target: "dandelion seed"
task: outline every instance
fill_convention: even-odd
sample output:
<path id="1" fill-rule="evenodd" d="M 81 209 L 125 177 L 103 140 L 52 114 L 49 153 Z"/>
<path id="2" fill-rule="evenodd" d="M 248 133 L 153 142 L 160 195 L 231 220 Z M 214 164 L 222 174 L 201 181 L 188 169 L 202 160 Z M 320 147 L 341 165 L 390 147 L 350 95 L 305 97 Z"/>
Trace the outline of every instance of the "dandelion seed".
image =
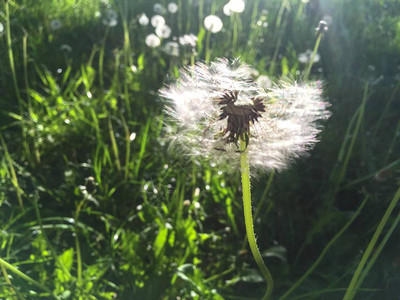
<path id="1" fill-rule="evenodd" d="M 133 140 L 135 140 L 136 136 L 136 133 L 134 132 L 132 133 L 131 134 L 129 138 L 129 139 L 132 143 Z"/>
<path id="2" fill-rule="evenodd" d="M 102 22 L 104 26 L 113 27 L 115 27 L 118 23 L 118 16 L 117 12 L 111 9 L 108 9 L 104 12 Z"/>
<path id="3" fill-rule="evenodd" d="M 159 14 L 164 14 L 165 12 L 165 8 L 160 3 L 156 3 L 153 5 L 153 9 L 154 13 Z"/>
<path id="4" fill-rule="evenodd" d="M 152 26 L 156 28 L 165 24 L 165 19 L 160 15 L 156 15 L 151 18 L 151 22 Z"/>
<path id="5" fill-rule="evenodd" d="M 167 7 L 169 12 L 172 14 L 175 14 L 178 10 L 178 5 L 176 3 L 170 2 L 172 3 L 169 3 Z"/>
<path id="6" fill-rule="evenodd" d="M 138 19 L 139 24 L 142 26 L 147 26 L 149 23 L 149 19 L 145 13 L 142 13 Z"/>
<path id="7" fill-rule="evenodd" d="M 177 127 L 167 126 L 166 131 L 172 147 L 178 147 L 195 159 L 204 158 L 225 166 L 231 170 L 239 170 L 240 158 L 238 144 L 239 140 L 244 138 L 246 142 L 250 165 L 254 171 L 277 169 L 283 169 L 290 163 L 292 159 L 305 153 L 317 140 L 316 136 L 319 130 L 315 120 L 328 118 L 327 104 L 322 100 L 320 87 L 315 83 L 304 84 L 281 81 L 266 92 L 261 89 L 248 73 L 251 68 L 247 65 L 236 62 L 232 63 L 225 59 L 220 59 L 209 66 L 199 63 L 180 72 L 181 76 L 175 84 L 161 90 L 160 94 L 171 102 L 167 111 L 172 120 L 176 123 Z"/>
<path id="8" fill-rule="evenodd" d="M 221 20 L 218 16 L 214 15 L 208 15 L 204 20 L 204 25 L 207 30 L 212 32 L 213 33 L 217 33 L 222 30 L 223 24 Z"/>
<path id="9" fill-rule="evenodd" d="M 179 47 L 178 43 L 174 42 L 169 42 L 164 46 L 163 50 L 165 53 L 171 56 L 179 56 Z"/>
<path id="10" fill-rule="evenodd" d="M 170 37 L 171 33 L 171 29 L 168 25 L 164 24 L 163 24 L 156 27 L 155 32 L 156 33 L 158 37 L 165 39 L 169 37 Z"/>
<path id="11" fill-rule="evenodd" d="M 155 48 L 159 46 L 161 42 L 159 37 L 157 35 L 153 34 L 150 34 L 146 37 L 145 42 L 148 47 Z"/>
<path id="12" fill-rule="evenodd" d="M 54 31 L 61 29 L 63 25 L 62 26 L 62 22 L 58 19 L 54 19 L 50 21 L 50 28 L 53 32 Z"/>

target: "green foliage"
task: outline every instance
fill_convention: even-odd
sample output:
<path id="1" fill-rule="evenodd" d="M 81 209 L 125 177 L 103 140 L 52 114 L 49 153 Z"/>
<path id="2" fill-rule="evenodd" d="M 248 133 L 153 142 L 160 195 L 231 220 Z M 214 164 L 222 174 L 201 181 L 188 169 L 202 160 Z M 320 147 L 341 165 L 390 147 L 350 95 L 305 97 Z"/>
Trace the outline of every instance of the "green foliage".
<path id="1" fill-rule="evenodd" d="M 349 295 L 355 299 L 394 299 L 399 293 L 399 237 L 395 234 L 399 220 L 396 191 L 399 185 L 399 109 L 398 56 L 400 44 L 399 6 L 396 1 L 330 1 L 248 0 L 243 14 L 228 17 L 221 12 L 226 1 L 177 1 L 179 12 L 163 14 L 175 37 L 192 33 L 198 37 L 194 47 L 180 46 L 180 56 L 171 56 L 165 50 L 166 38 L 158 48 L 147 47 L 145 39 L 155 28 L 138 24 L 138 16 L 143 13 L 153 17 L 153 1 L 102 1 L 10 0 L 0 2 L 0 22 L 5 28 L 0 34 L 0 254 L 1 261 L 0 299 L 259 299 L 265 290 L 265 283 L 250 255 L 245 238 L 238 178 L 226 174 L 223 166 L 205 163 L 198 165 L 180 153 L 170 153 L 164 139 L 165 103 L 157 94 L 158 88 L 179 76 L 179 68 L 209 57 L 239 57 L 273 80 L 286 76 L 301 80 L 308 66 L 298 60 L 299 54 L 313 49 L 317 38 L 314 30 L 320 19 L 329 15 L 332 21 L 319 46 L 320 61 L 310 64 L 310 77 L 323 79 L 326 98 L 331 104 L 332 118 L 327 122 L 319 144 L 306 159 L 298 161 L 282 173 L 254 177 L 252 186 L 257 242 L 276 282 L 275 298 L 305 299 L 341 299 L 354 277 Z M 203 18 L 210 13 L 220 16 L 224 24 L 223 32 L 211 35 L 204 29 Z M 101 20 L 110 8 L 118 12 L 117 27 L 105 27 Z M 51 29 L 51 21 L 58 19 L 62 25 L 59 29 Z"/>

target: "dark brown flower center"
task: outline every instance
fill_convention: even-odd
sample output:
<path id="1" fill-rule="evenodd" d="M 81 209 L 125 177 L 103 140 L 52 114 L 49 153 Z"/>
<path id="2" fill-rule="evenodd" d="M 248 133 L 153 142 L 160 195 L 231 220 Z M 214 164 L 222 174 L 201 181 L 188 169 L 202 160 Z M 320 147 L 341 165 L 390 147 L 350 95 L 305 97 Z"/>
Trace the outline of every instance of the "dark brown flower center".
<path id="1" fill-rule="evenodd" d="M 261 98 L 252 98 L 251 100 L 254 104 L 239 105 L 235 104 L 238 98 L 239 91 L 225 91 L 218 99 L 222 112 L 219 117 L 220 120 L 227 118 L 227 125 L 225 129 L 223 129 L 223 136 L 227 135 L 226 140 L 227 143 L 234 143 L 237 145 L 240 138 L 241 138 L 245 141 L 247 146 L 249 140 L 250 126 L 250 122 L 254 124 L 261 115 L 260 112 L 265 112 L 265 107 Z"/>

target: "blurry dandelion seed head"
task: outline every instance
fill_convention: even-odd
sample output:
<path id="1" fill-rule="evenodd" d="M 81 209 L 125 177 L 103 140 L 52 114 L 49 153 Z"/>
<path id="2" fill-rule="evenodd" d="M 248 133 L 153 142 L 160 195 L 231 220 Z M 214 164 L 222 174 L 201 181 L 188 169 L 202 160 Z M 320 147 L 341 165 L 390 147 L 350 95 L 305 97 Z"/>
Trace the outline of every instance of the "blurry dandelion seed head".
<path id="1" fill-rule="evenodd" d="M 158 14 L 160 15 L 165 13 L 165 9 L 164 6 L 159 3 L 155 3 L 153 6 L 153 9 L 154 13 Z"/>
<path id="2" fill-rule="evenodd" d="M 160 95 L 167 100 L 166 111 L 170 119 L 165 128 L 165 136 L 172 150 L 189 155 L 196 161 L 204 159 L 214 162 L 230 171 L 239 170 L 240 158 L 238 144 L 240 136 L 246 136 L 249 161 L 252 170 L 258 172 L 275 169 L 279 170 L 284 168 L 295 158 L 305 154 L 317 141 L 316 137 L 320 130 L 315 121 L 328 118 L 331 114 L 327 110 L 327 103 L 323 101 L 321 84 L 316 82 L 304 84 L 282 80 L 265 91 L 253 80 L 249 71 L 251 67 L 236 60 L 231 62 L 226 59 L 219 59 L 209 65 L 198 63 L 194 66 L 181 70 L 179 79 L 174 83 L 160 90 Z"/>
<path id="3" fill-rule="evenodd" d="M 4 31 L 4 27 L 2 23 L 0 23 L 0 34 Z"/>
<path id="4" fill-rule="evenodd" d="M 178 11 L 178 5 L 176 3 L 172 2 L 168 4 L 167 8 L 169 13 L 174 14 Z"/>
<path id="5" fill-rule="evenodd" d="M 167 54 L 171 56 L 179 56 L 179 44 L 175 42 L 171 41 L 169 42 L 167 42 L 163 48 L 163 51 Z"/>
<path id="6" fill-rule="evenodd" d="M 107 9 L 103 14 L 102 22 L 104 26 L 113 27 L 115 27 L 118 23 L 118 16 L 117 12 L 111 9 Z"/>
<path id="7" fill-rule="evenodd" d="M 147 26 L 149 23 L 149 19 L 145 13 L 143 13 L 139 16 L 138 21 L 141 26 Z"/>
<path id="8" fill-rule="evenodd" d="M 231 0 L 223 7 L 223 11 L 225 15 L 229 16 L 233 13 L 241 13 L 244 11 L 245 7 L 245 2 L 242 0 Z"/>
<path id="9" fill-rule="evenodd" d="M 191 33 L 190 34 L 186 34 L 180 37 L 179 38 L 179 42 L 182 46 L 186 46 L 195 47 L 197 43 L 198 37 Z"/>
<path id="10" fill-rule="evenodd" d="M 165 39 L 170 37 L 171 33 L 171 29 L 168 25 L 164 24 L 163 24 L 156 27 L 155 32 L 159 37 Z"/>
<path id="11" fill-rule="evenodd" d="M 299 62 L 304 64 L 308 64 L 311 61 L 313 52 L 309 49 L 304 52 L 299 54 L 298 57 Z M 315 63 L 320 61 L 320 55 L 317 53 L 316 53 L 313 59 L 313 63 Z"/>
<path id="12" fill-rule="evenodd" d="M 159 37 L 155 34 L 150 34 L 146 36 L 145 42 L 148 47 L 154 48 L 159 47 L 161 42 Z"/>
<path id="13" fill-rule="evenodd" d="M 160 15 L 156 15 L 151 18 L 151 22 L 152 26 L 156 28 L 165 24 L 165 18 Z"/>
<path id="14" fill-rule="evenodd" d="M 214 15 L 208 15 L 204 20 L 204 26 L 206 29 L 207 30 L 212 32 L 213 33 L 217 33 L 222 30 L 223 24 L 221 20 L 218 16 Z"/>
<path id="15" fill-rule="evenodd" d="M 63 52 L 72 52 L 72 48 L 71 46 L 67 44 L 64 44 L 60 46 L 60 50 Z"/>
<path id="16" fill-rule="evenodd" d="M 50 21 L 50 29 L 54 31 L 61 29 L 63 25 L 62 26 L 62 22 L 58 19 L 54 19 Z M 1 29 L 0 31 L 1 33 Z"/>

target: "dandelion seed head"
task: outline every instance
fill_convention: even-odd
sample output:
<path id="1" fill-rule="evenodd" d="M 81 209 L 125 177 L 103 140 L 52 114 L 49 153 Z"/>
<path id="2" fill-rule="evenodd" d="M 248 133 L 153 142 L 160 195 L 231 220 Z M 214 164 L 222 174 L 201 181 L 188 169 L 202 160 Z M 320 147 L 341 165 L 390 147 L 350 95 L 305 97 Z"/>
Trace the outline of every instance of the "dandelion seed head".
<path id="1" fill-rule="evenodd" d="M 53 32 L 54 31 L 61 29 L 63 25 L 61 21 L 58 19 L 54 19 L 50 21 L 50 28 Z"/>
<path id="2" fill-rule="evenodd" d="M 178 11 L 178 5 L 176 3 L 172 2 L 168 4 L 167 8 L 169 13 L 174 14 Z"/>
<path id="3" fill-rule="evenodd" d="M 204 25 L 206 29 L 207 30 L 212 32 L 213 33 L 217 33 L 222 30 L 223 24 L 221 20 L 218 16 L 214 15 L 208 15 L 204 20 Z"/>
<path id="4" fill-rule="evenodd" d="M 60 46 L 60 50 L 64 52 L 72 52 L 72 48 L 71 46 L 67 44 L 64 44 Z"/>
<path id="5" fill-rule="evenodd" d="M 104 26 L 113 27 L 115 27 L 118 23 L 118 16 L 117 12 L 111 9 L 107 9 L 104 13 L 103 15 L 102 22 Z"/>
<path id="6" fill-rule="evenodd" d="M 327 105 L 322 99 L 322 88 L 316 83 L 300 84 L 287 81 L 281 81 L 274 85 L 266 91 L 259 87 L 250 75 L 250 67 L 237 61 L 231 63 L 225 59 L 219 59 L 209 65 L 198 63 L 194 66 L 181 70 L 179 79 L 174 83 L 160 91 L 160 95 L 169 101 L 166 110 L 171 120 L 164 130 L 172 148 L 176 147 L 196 159 L 202 158 L 224 166 L 229 170 L 239 170 L 240 158 L 238 143 L 238 136 L 248 135 L 248 152 L 250 165 L 253 170 L 259 171 L 285 168 L 294 158 L 304 155 L 307 150 L 317 142 L 316 136 L 320 130 L 315 121 L 328 118 L 330 114 L 326 109 Z"/>
<path id="7" fill-rule="evenodd" d="M 182 46 L 186 46 L 187 45 L 193 47 L 195 47 L 198 39 L 195 35 L 191 33 L 190 35 L 186 34 L 180 37 L 179 38 L 179 42 Z"/>
<path id="8" fill-rule="evenodd" d="M 161 42 L 159 37 L 155 34 L 150 34 L 146 36 L 145 42 L 148 47 L 154 48 L 159 47 Z"/>
<path id="9" fill-rule="evenodd" d="M 163 50 L 165 53 L 171 56 L 179 56 L 179 44 L 175 42 L 169 41 L 171 42 L 167 42 L 164 47 Z"/>
<path id="10" fill-rule="evenodd" d="M 160 15 L 165 13 L 165 9 L 163 5 L 159 3 L 156 3 L 153 5 L 153 9 L 154 13 L 159 14 L 160 14 Z"/>
<path id="11" fill-rule="evenodd" d="M 139 16 L 138 21 L 141 26 L 147 26 L 149 23 L 149 19 L 145 13 L 143 13 Z"/>
<path id="12" fill-rule="evenodd" d="M 152 26 L 156 28 L 165 24 L 165 18 L 160 15 L 156 15 L 151 18 L 151 22 Z"/>
<path id="13" fill-rule="evenodd" d="M 231 0 L 224 6 L 223 11 L 225 15 L 229 16 L 233 13 L 241 13 L 244 11 L 245 7 L 245 2 L 242 0 Z"/>
<path id="14" fill-rule="evenodd" d="M 171 33 L 171 29 L 168 25 L 164 24 L 163 24 L 156 27 L 155 32 L 159 37 L 165 39 L 170 37 Z"/>
<path id="15" fill-rule="evenodd" d="M 311 61 L 313 52 L 309 49 L 304 52 L 299 54 L 298 57 L 299 62 L 305 64 L 309 63 Z M 320 55 L 317 53 L 316 53 L 313 60 L 313 63 L 319 62 L 320 60 Z"/>

